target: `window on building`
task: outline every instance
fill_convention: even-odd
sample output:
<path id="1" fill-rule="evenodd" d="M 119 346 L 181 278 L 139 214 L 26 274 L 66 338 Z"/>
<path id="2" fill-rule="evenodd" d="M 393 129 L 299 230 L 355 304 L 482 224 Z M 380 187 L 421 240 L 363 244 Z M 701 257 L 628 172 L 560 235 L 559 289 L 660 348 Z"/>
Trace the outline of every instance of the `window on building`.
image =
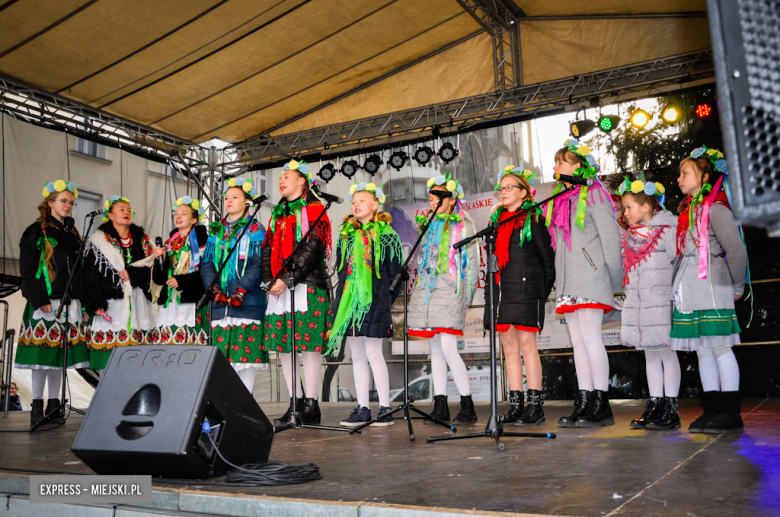
<path id="1" fill-rule="evenodd" d="M 106 146 L 81 138 L 77 138 L 76 145 L 76 151 L 82 154 L 102 159 L 107 159 L 107 150 Z"/>

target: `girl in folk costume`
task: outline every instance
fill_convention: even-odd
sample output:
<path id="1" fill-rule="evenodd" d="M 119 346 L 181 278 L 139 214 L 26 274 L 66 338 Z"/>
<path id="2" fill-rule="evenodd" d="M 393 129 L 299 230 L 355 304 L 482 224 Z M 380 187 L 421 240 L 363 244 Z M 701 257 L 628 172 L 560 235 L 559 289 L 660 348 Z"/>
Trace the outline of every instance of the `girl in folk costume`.
<path id="1" fill-rule="evenodd" d="M 532 426 L 544 423 L 542 388 L 542 369 L 537 347 L 537 334 L 543 329 L 545 314 L 545 305 L 555 279 L 554 257 L 550 235 L 544 225 L 541 208 L 537 207 L 526 214 L 498 227 L 496 250 L 499 270 L 496 274 L 496 284 L 493 289 L 494 303 L 498 311 L 496 330 L 501 333 L 501 343 L 504 349 L 510 391 L 509 396 L 510 408 L 507 414 L 501 416 L 501 421 L 506 424 L 513 423 L 518 426 Z M 535 190 L 531 186 L 536 173 L 509 165 L 501 172 L 496 187 L 502 202 L 491 215 L 491 222 L 495 224 L 510 218 L 518 211 L 533 206 Z M 523 365 L 521 361 L 521 352 L 524 361 L 528 385 L 527 407 L 523 410 Z M 485 328 L 489 329 L 489 304 L 485 303 Z"/>
<path id="2" fill-rule="evenodd" d="M 205 292 L 200 273 L 200 265 L 208 239 L 208 230 L 198 223 L 205 211 L 198 200 L 186 195 L 176 201 L 174 217 L 174 229 L 163 247 L 155 247 L 153 252 L 155 259 L 152 271 L 153 299 L 160 307 L 156 327 L 151 335 L 150 344 L 208 344 L 208 307 L 203 307 L 200 311 L 196 311 L 196 305 Z"/>
<path id="3" fill-rule="evenodd" d="M 470 243 L 467 249 L 454 250 L 453 244 L 476 232 L 473 222 L 466 212 L 460 199 L 464 196 L 462 185 L 447 176 L 441 175 L 428 180 L 430 211 L 424 216 L 417 216 L 417 225 L 424 225 L 441 198 L 432 192 L 447 194 L 424 236 L 418 258 L 418 274 L 410 301 L 408 321 L 409 335 L 428 338 L 431 350 L 431 364 L 434 394 L 434 409 L 430 416 L 445 422 L 451 422 L 447 398 L 447 366 L 449 366 L 453 379 L 461 397 L 460 410 L 453 423 L 457 425 L 470 424 L 478 420 L 473 404 L 467 370 L 457 348 L 457 336 L 462 336 L 465 325 L 465 313 L 472 301 L 478 276 L 479 254 L 477 241 Z"/>
<path id="4" fill-rule="evenodd" d="M 740 342 L 740 330 L 733 304 L 742 296 L 746 280 L 747 256 L 741 234 L 732 214 L 727 196 L 727 189 L 720 189 L 728 170 L 722 152 L 704 146 L 694 150 L 681 164 L 678 184 L 685 197 L 680 206 L 677 233 L 677 253 L 680 257 L 672 288 L 674 295 L 674 310 L 671 334 L 673 350 L 697 351 L 703 394 L 704 413 L 689 426 L 690 433 L 730 433 L 744 431 L 744 426 L 740 415 L 739 368 L 731 346 Z"/>
<path id="5" fill-rule="evenodd" d="M 609 365 L 606 350 L 601 337 L 602 316 L 614 309 L 614 293 L 622 289 L 623 272 L 620 249 L 620 234 L 611 197 L 597 178 L 599 169 L 588 148 L 575 140 L 567 140 L 562 148 L 555 153 L 555 173 L 588 179 L 593 178 L 596 182 L 593 187 L 577 186 L 561 196 L 549 202 L 546 208 L 546 223 L 552 236 L 555 251 L 556 289 L 556 312 L 565 316 L 572 342 L 579 390 L 576 397 L 572 414 L 559 419 L 559 427 L 588 427 L 614 425 L 614 420 L 608 398 Z M 559 182 L 552 194 L 558 194 L 565 184 Z"/>
<path id="6" fill-rule="evenodd" d="M 147 334 L 154 326 L 150 300 L 150 285 L 153 248 L 143 228 L 132 223 L 133 213 L 129 199 L 119 196 L 112 196 L 105 204 L 103 223 L 88 239 L 84 263 L 85 268 L 84 277 L 86 289 L 87 311 L 94 316 L 91 324 L 89 345 L 91 369 L 104 369 L 114 348 L 120 346 L 147 344 Z"/>
<path id="7" fill-rule="evenodd" d="M 62 344 L 62 333 L 68 331 L 68 368 L 86 368 L 89 363 L 83 326 L 79 332 L 82 319 L 81 303 L 83 291 L 82 269 L 76 268 L 70 291 L 70 305 L 64 310 L 68 314 L 69 328 L 65 329 L 65 314 L 59 319 L 55 319 L 55 313 L 60 305 L 70 273 L 75 266 L 81 240 L 70 216 L 79 193 L 72 183 L 61 180 L 45 184 L 43 191 L 44 199 L 38 207 L 40 214 L 37 220 L 24 231 L 20 244 L 20 268 L 22 293 L 27 301 L 24 310 L 16 357 L 16 368 L 32 369 L 33 401 L 31 415 L 31 424 L 35 425 L 43 419 L 43 392 L 45 383 L 48 378 L 48 397 L 46 415 L 59 406 L 58 394 L 61 386 L 63 361 Z M 64 423 L 64 419 L 59 417 L 52 419 L 53 423 Z"/>
<path id="8" fill-rule="evenodd" d="M 333 304 L 336 309 L 334 322 L 328 345 L 328 351 L 338 349 L 345 335 L 351 349 L 358 406 L 341 424 L 352 428 L 371 420 L 369 404 L 369 361 L 373 374 L 380 405 L 379 417 L 390 411 L 389 390 L 389 376 L 382 349 L 383 339 L 392 336 L 391 306 L 401 289 L 390 292 L 390 285 L 400 269 L 403 253 L 400 239 L 390 225 L 392 218 L 388 213 L 377 213 L 380 204 L 384 203 L 386 197 L 381 188 L 372 183 L 359 183 L 351 187 L 349 194 L 352 204 L 352 215 L 347 217 L 341 227 L 336 256 L 338 261 L 339 281 Z M 388 426 L 394 423 L 392 417 L 379 419 L 373 426 Z"/>
<path id="9" fill-rule="evenodd" d="M 226 216 L 221 220 L 211 223 L 207 245 L 201 261 L 200 274 L 203 287 L 207 288 L 214 279 L 230 250 L 237 245 L 212 290 L 213 299 L 211 317 L 212 345 L 218 347 L 225 355 L 249 392 L 253 393 L 257 369 L 268 367 L 268 352 L 263 340 L 262 323 L 267 303 L 266 296 L 259 287 L 261 274 L 261 246 L 266 233 L 262 223 L 248 221 L 252 199 L 259 197 L 250 179 L 230 178 L 223 193 Z M 246 225 L 250 226 L 239 240 L 241 234 Z"/>
<path id="10" fill-rule="evenodd" d="M 647 378 L 650 395 L 644 413 L 630 424 L 632 428 L 660 430 L 680 428 L 680 421 L 677 408 L 681 371 L 677 353 L 671 349 L 671 289 L 676 259 L 676 236 L 677 218 L 663 207 L 665 189 L 661 183 L 645 182 L 642 178 L 632 182 L 627 177 L 618 189 L 629 225 L 627 232 L 622 235 L 622 250 L 625 275 L 623 281 L 625 300 L 622 312 L 621 339 L 624 346 L 632 347 L 645 352 Z"/>
<path id="11" fill-rule="evenodd" d="M 286 165 L 278 183 L 282 199 L 273 210 L 268 232 L 263 246 L 262 279 L 269 289 L 269 302 L 266 314 L 266 345 L 280 353 L 283 370 L 291 398 L 291 406 L 285 414 L 273 422 L 278 425 L 289 422 L 293 397 L 298 397 L 295 409 L 302 408 L 301 421 L 306 424 L 320 424 L 321 416 L 318 401 L 321 373 L 321 356 L 327 349 L 327 333 L 331 328 L 331 313 L 329 299 L 329 285 L 326 268 L 331 246 L 331 227 L 328 215 L 324 213 L 295 257 L 291 257 L 295 265 L 294 271 L 286 271 L 270 286 L 271 281 L 284 269 L 284 261 L 292 256 L 293 250 L 325 208 L 312 190 L 317 187 L 307 164 L 293 160 Z M 302 392 L 298 364 L 296 368 L 297 387 L 292 386 L 292 368 L 291 347 L 293 342 L 303 358 L 307 398 L 301 399 Z M 295 308 L 296 328 L 292 329 L 290 288 L 295 283 Z"/>

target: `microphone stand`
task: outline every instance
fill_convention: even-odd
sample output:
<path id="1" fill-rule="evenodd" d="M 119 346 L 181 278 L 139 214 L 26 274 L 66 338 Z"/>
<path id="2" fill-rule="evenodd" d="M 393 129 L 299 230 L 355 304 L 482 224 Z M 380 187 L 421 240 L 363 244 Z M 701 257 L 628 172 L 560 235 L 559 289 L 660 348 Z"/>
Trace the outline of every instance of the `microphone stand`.
<path id="1" fill-rule="evenodd" d="M 324 208 L 314 222 L 310 224 L 307 232 L 295 246 L 290 256 L 283 260 L 282 267 L 268 284 L 264 283 L 259 287 L 267 292 L 285 272 L 289 274 L 290 307 L 291 325 L 290 331 L 291 343 L 291 358 L 292 366 L 291 379 L 294 392 L 297 390 L 298 355 L 295 340 L 296 323 L 295 306 L 295 271 L 298 269 L 294 259 L 310 236 L 312 231 L 318 224 L 332 204 L 334 200 L 325 197 L 326 203 Z M 351 431 L 346 428 L 304 424 L 300 419 L 297 409 L 297 392 L 291 393 L 291 413 L 289 421 L 284 425 L 275 428 L 275 433 L 291 429 L 309 428 L 333 431 Z"/>
<path id="2" fill-rule="evenodd" d="M 500 440 L 501 436 L 540 438 L 556 438 L 556 433 L 527 433 L 505 432 L 497 415 L 496 384 L 497 380 L 496 349 L 496 332 L 495 325 L 496 309 L 493 294 L 495 274 L 498 270 L 497 258 L 494 253 L 494 249 L 497 229 L 502 225 L 508 223 L 546 203 L 570 191 L 572 187 L 566 187 L 558 193 L 525 209 L 520 210 L 514 215 L 503 221 L 489 224 L 486 228 L 454 244 L 453 248 L 458 249 L 479 238 L 484 238 L 487 244 L 488 258 L 488 293 L 490 345 L 490 373 L 491 383 L 490 387 L 491 409 L 491 414 L 484 432 L 455 436 L 428 437 L 428 443 L 439 441 L 485 437 L 494 439 L 500 452 L 506 448 Z"/>
<path id="3" fill-rule="evenodd" d="M 42 426 L 50 422 L 53 418 L 60 417 L 65 418 L 65 410 L 68 402 L 66 398 L 67 382 L 68 353 L 69 319 L 70 315 L 67 310 L 70 304 L 70 295 L 72 287 L 72 282 L 76 271 L 81 264 L 87 239 L 94 221 L 94 214 L 90 219 L 86 233 L 83 234 L 76 257 L 76 261 L 73 268 L 69 270 L 69 275 L 60 304 L 55 314 L 55 323 L 59 324 L 59 319 L 65 310 L 64 328 L 61 335 L 63 359 L 62 364 L 61 396 L 59 405 L 39 422 L 31 427 L 30 431 L 31 433 Z M 79 409 L 77 412 L 84 414 Z M 77 317 L 81 317 L 80 313 Z"/>
<path id="4" fill-rule="evenodd" d="M 409 361 L 408 354 L 408 307 L 407 284 L 409 278 L 408 265 L 426 233 L 433 219 L 442 205 L 443 200 L 440 196 L 437 206 L 421 230 L 417 240 L 412 248 L 400 270 L 390 285 L 389 292 L 394 292 L 403 281 L 404 327 L 404 346 L 403 350 L 404 364 L 404 403 L 393 410 L 382 415 L 383 419 L 403 409 L 405 421 L 407 421 L 410 441 L 415 441 L 410 410 L 423 417 L 445 427 L 451 431 L 456 432 L 456 428 L 416 408 L 410 402 L 408 394 Z M 358 432 L 363 428 L 379 420 L 380 416 L 377 417 L 350 430 L 350 434 Z"/>

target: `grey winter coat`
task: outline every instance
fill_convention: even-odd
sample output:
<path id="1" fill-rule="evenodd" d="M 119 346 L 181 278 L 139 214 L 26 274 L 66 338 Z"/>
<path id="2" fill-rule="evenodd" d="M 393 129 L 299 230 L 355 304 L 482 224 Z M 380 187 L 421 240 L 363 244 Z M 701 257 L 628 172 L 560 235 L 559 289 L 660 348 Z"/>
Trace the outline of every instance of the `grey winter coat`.
<path id="1" fill-rule="evenodd" d="M 592 189 L 595 202 L 586 208 L 583 231 L 575 224 L 577 201 L 576 195 L 570 199 L 571 249 L 567 247 L 560 230 L 554 236 L 556 244 L 555 259 L 556 278 L 554 296 L 559 297 L 566 295 L 586 298 L 594 302 L 614 307 L 614 293 L 622 290 L 623 270 L 622 263 L 620 231 L 612 205 L 608 199 L 609 193 Z M 603 203 L 598 197 L 603 196 Z"/>
<path id="2" fill-rule="evenodd" d="M 408 310 L 408 327 L 420 329 L 425 328 L 445 328 L 462 331 L 465 326 L 465 312 L 471 304 L 479 275 L 480 258 L 479 254 L 478 241 L 472 241 L 463 252 L 467 252 L 469 269 L 466 273 L 466 278 L 460 280 L 460 291 L 457 293 L 457 279 L 451 279 L 448 274 L 439 274 L 436 278 L 435 288 L 428 294 L 428 304 L 424 303 L 428 287 L 422 288 L 416 280 Z M 468 219 L 464 221 L 463 238 L 473 235 L 477 232 L 472 221 Z M 436 260 L 438 253 L 434 247 L 431 253 L 430 265 L 435 275 Z M 432 236 L 433 226 L 429 229 L 424 241 Z M 418 268 L 426 267 L 424 264 L 418 264 Z"/>
<path id="3" fill-rule="evenodd" d="M 672 346 L 670 336 L 672 317 L 671 290 L 676 260 L 676 237 L 677 217 L 668 211 L 664 210 L 654 215 L 646 225 L 656 228 L 663 227 L 663 232 L 658 238 L 652 251 L 648 254 L 628 272 L 628 283 L 624 286 L 625 300 L 622 312 L 621 338 L 623 345 L 640 349 L 649 349 Z M 623 253 L 625 257 L 627 247 L 632 240 L 631 233 L 623 234 Z"/>
<path id="4" fill-rule="evenodd" d="M 681 311 L 686 312 L 717 309 L 734 309 L 734 296 L 743 294 L 746 281 L 747 253 L 731 210 L 722 204 L 713 204 L 710 209 L 708 234 L 709 248 L 709 263 L 707 279 L 698 279 L 699 250 L 694 242 L 690 231 L 686 233 L 685 247 L 681 252 L 682 257 L 675 273 L 672 289 L 672 297 L 682 285 Z"/>

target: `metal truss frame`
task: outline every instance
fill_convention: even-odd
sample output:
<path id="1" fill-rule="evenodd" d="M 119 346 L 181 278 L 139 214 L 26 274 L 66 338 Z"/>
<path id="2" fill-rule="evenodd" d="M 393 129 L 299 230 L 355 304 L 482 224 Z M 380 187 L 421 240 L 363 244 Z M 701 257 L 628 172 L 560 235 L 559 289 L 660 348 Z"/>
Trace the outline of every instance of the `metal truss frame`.
<path id="1" fill-rule="evenodd" d="M 466 131 L 471 127 L 486 124 L 494 125 L 520 118 L 532 118 L 546 112 L 557 111 L 584 100 L 591 101 L 595 98 L 611 97 L 663 88 L 701 80 L 714 79 L 714 68 L 711 49 L 707 49 L 585 74 L 447 102 L 320 127 L 298 132 L 268 136 L 232 145 L 225 149 L 236 159 L 223 165 L 230 168 L 266 165 L 309 154 L 360 152 L 372 147 L 400 146 L 435 133 L 445 135 Z"/>
<path id="2" fill-rule="evenodd" d="M 0 74 L 0 110 L 15 118 L 47 128 L 65 131 L 88 140 L 123 149 L 156 161 L 168 162 L 182 154 L 193 167 L 203 163 L 204 148 L 194 143 L 155 129 L 41 89 L 33 87 L 8 76 Z"/>

